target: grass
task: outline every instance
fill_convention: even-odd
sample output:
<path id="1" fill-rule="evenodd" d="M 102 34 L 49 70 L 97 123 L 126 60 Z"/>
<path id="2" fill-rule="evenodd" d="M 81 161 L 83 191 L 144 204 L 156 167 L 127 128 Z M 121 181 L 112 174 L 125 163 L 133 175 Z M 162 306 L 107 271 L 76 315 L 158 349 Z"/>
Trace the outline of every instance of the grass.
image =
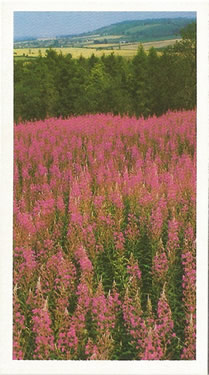
<path id="1" fill-rule="evenodd" d="M 159 26 L 159 24 L 151 24 L 153 25 L 147 24 L 149 25 L 138 25 L 128 29 L 127 32 L 126 36 L 127 35 L 130 34 L 134 34 L 134 33 L 143 31 L 143 30 L 151 28 L 157 26 Z"/>
<path id="2" fill-rule="evenodd" d="M 24 60 L 32 60 L 36 58 L 38 56 L 28 56 L 18 55 L 14 55 L 14 59 L 17 61 Z"/>

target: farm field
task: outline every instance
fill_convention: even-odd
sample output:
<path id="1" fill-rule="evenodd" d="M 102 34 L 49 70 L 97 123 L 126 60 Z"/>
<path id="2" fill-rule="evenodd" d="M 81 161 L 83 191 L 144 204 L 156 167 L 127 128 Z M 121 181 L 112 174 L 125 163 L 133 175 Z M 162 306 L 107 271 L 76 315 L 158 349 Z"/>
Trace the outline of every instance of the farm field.
<path id="1" fill-rule="evenodd" d="M 72 54 L 73 59 L 74 58 L 79 58 L 81 55 L 86 58 L 90 57 L 93 54 L 98 57 L 101 57 L 103 54 L 110 55 L 113 51 L 115 55 L 120 55 L 124 57 L 132 57 L 137 53 L 137 49 L 133 51 L 133 50 L 127 51 L 129 50 L 118 50 L 120 49 L 114 50 L 96 50 L 96 48 L 75 48 L 71 47 L 67 48 L 68 47 L 64 48 L 52 48 L 59 54 L 61 51 L 64 55 L 68 54 Z M 48 48 L 33 48 L 31 49 L 31 53 L 29 55 L 29 50 L 28 48 L 26 49 L 15 49 L 14 52 L 16 53 L 14 56 L 15 59 L 19 59 L 19 56 L 24 57 L 34 57 L 39 55 L 39 51 L 41 51 L 42 56 L 44 56 L 47 49 L 50 49 Z"/>
<path id="2" fill-rule="evenodd" d="M 161 48 L 166 47 L 172 45 L 173 45 L 177 42 L 175 41 L 180 41 L 180 39 L 175 39 L 171 40 L 164 40 L 160 41 L 148 42 L 143 43 L 143 47 L 145 51 L 147 51 L 152 47 L 157 48 Z M 131 44 L 127 44 L 121 45 L 122 50 L 123 49 L 136 49 L 136 46 L 138 49 L 139 43 L 129 43 Z"/>
<path id="3" fill-rule="evenodd" d="M 84 48 L 80 47 L 52 48 L 58 53 L 62 52 L 65 55 L 71 53 L 73 58 L 79 58 L 81 55 L 86 58 L 90 57 L 94 53 L 96 57 L 100 57 L 104 54 L 108 55 L 114 52 L 115 55 L 119 55 L 130 58 L 136 55 L 140 43 L 136 43 L 126 44 L 121 43 L 119 50 L 119 44 L 96 44 L 94 45 L 87 43 Z M 37 57 L 41 53 L 44 57 L 46 50 L 50 48 L 22 48 L 18 49 L 14 49 L 14 57 L 18 59 L 21 57 Z M 160 48 L 170 45 L 173 45 L 177 39 L 173 40 L 169 40 L 149 42 L 141 44 L 147 52 L 151 47 Z M 105 49 L 99 50 L 96 48 L 101 48 L 101 47 L 105 48 L 105 46 L 114 48 L 112 49 Z"/>
<path id="4" fill-rule="evenodd" d="M 118 49 L 119 45 L 119 43 L 106 43 L 108 44 L 101 43 L 95 44 L 89 43 L 85 45 L 87 49 L 88 48 L 94 48 L 92 49 L 101 48 L 99 47 L 103 48 L 107 48 L 112 47 Z"/>
<path id="5" fill-rule="evenodd" d="M 196 271 L 195 228 L 196 218 L 196 111 L 167 112 L 160 117 L 141 118 L 113 116 L 109 114 L 86 115 L 64 119 L 50 118 L 46 120 L 14 125 L 14 255 L 13 359 L 67 360 L 194 360 L 196 340 L 196 288 L 195 283 Z"/>
<path id="6" fill-rule="evenodd" d="M 78 36 L 80 37 L 76 36 L 71 38 L 73 40 L 84 39 L 85 42 L 87 38 L 89 41 L 96 40 L 104 40 L 105 36 L 98 34 L 94 34 L 92 35 L 91 35 L 87 37 L 86 35 L 84 36 Z M 114 35 L 108 34 L 108 39 L 117 39 L 121 38 L 121 35 Z"/>
<path id="7" fill-rule="evenodd" d="M 92 40 L 90 39 L 97 40 L 104 40 L 105 36 L 101 35 L 103 36 L 99 35 L 91 35 L 89 39 Z M 116 40 L 121 38 L 121 35 L 110 35 L 112 34 L 108 35 L 108 39 L 114 39 Z M 86 38 L 85 36 L 84 38 Z"/>

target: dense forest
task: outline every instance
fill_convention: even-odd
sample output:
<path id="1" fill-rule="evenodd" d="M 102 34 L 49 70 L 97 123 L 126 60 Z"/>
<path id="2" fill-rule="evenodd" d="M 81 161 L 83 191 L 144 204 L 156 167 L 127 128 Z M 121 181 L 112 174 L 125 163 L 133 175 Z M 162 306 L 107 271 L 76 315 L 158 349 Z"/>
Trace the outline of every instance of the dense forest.
<path id="1" fill-rule="evenodd" d="M 71 55 L 58 54 L 52 49 L 47 50 L 46 57 L 41 56 L 29 62 L 19 61 L 14 63 L 14 118 L 16 123 L 32 120 L 44 119 L 48 117 L 65 117 L 90 113 L 108 113 L 149 117 L 155 114 L 159 116 L 169 110 L 193 109 L 196 104 L 196 23 L 191 23 L 181 30 L 182 39 L 173 46 L 167 48 L 160 54 L 152 47 L 147 54 L 141 45 L 133 59 L 129 60 L 121 56 L 110 55 L 99 58 L 93 55 L 89 58 L 73 59 Z"/>

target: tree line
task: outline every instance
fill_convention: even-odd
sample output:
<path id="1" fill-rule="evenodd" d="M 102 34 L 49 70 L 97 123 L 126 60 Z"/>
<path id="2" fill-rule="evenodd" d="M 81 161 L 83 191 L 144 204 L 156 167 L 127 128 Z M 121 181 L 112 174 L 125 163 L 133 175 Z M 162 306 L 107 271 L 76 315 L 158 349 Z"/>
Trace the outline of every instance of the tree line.
<path id="1" fill-rule="evenodd" d="M 110 113 L 124 115 L 149 117 L 155 114 L 159 116 L 169 110 L 193 109 L 196 105 L 196 23 L 191 23 L 181 31 L 182 40 L 171 47 L 165 48 L 160 55 L 153 47 L 146 53 L 141 44 L 136 55 L 129 60 L 121 56 L 115 56 L 114 53 L 97 58 L 94 54 L 88 58 L 73 59 L 71 54 L 63 55 L 62 53 L 58 54 L 52 49 L 46 50 L 46 57 L 40 56 L 30 62 L 20 61 L 14 63 L 14 119 L 16 123 L 23 121 L 43 120 L 48 117 L 65 117 L 90 113 Z"/>

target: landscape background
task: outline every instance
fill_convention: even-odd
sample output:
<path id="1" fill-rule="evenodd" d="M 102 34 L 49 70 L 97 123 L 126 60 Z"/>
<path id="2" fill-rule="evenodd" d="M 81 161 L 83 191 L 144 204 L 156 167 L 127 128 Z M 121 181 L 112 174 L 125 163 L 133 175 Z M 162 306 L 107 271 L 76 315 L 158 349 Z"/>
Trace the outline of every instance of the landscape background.
<path id="1" fill-rule="evenodd" d="M 189 23 L 195 20 L 195 13 L 189 12 L 89 12 L 56 12 L 56 16 L 51 12 L 16 12 L 14 16 L 14 36 L 15 58 L 31 58 L 37 56 L 40 50 L 43 55 L 48 47 L 55 48 L 57 52 L 67 53 L 71 53 L 73 57 L 88 57 L 93 53 L 100 57 L 103 53 L 108 54 L 114 50 L 116 54 L 128 57 L 132 57 L 136 54 L 139 43 L 145 43 L 144 48 L 148 49 L 152 46 L 158 48 L 162 48 L 174 42 L 181 37 L 180 30 Z"/>
<path id="2" fill-rule="evenodd" d="M 176 18 L 176 13 L 154 13 L 149 15 L 154 19 L 127 20 L 91 31 L 85 32 L 85 23 L 82 34 L 77 35 L 69 34 L 65 25 L 66 35 L 52 37 L 45 31 L 46 36 L 35 38 L 33 28 L 36 33 L 41 30 L 43 19 L 38 29 L 38 17 L 34 26 L 28 30 L 29 37 L 23 37 L 20 32 L 26 32 L 24 28 L 18 24 L 18 16 L 22 22 L 23 15 L 29 22 L 27 14 L 15 14 L 14 71 L 14 113 L 15 121 L 42 119 L 52 116 L 56 117 L 100 112 L 104 113 L 125 114 L 140 116 L 160 115 L 168 110 L 190 109 L 194 108 L 196 99 L 196 27 L 195 18 L 193 13 Z M 115 18 L 127 17 L 130 12 L 115 12 Z M 72 14 L 68 29 L 72 31 L 72 26 L 78 19 Z M 103 12 L 105 23 L 111 14 Z M 143 14 L 136 13 L 135 17 L 142 18 Z M 92 12 L 92 21 L 97 17 Z M 56 33 L 56 28 L 49 33 Z M 22 40 L 17 42 L 18 35 Z M 44 17 L 50 17 L 47 12 Z"/>

